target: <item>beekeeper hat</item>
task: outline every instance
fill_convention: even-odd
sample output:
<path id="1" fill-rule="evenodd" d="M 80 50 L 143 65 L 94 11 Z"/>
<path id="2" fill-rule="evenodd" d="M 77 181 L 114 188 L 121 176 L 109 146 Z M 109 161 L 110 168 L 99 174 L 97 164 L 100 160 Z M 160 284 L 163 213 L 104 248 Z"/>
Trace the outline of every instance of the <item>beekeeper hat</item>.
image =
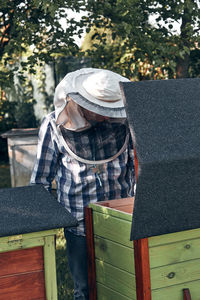
<path id="1" fill-rule="evenodd" d="M 76 103 L 82 107 L 100 115 L 106 116 L 114 118 L 125 118 L 126 114 L 121 92 L 120 89 L 119 82 L 128 82 L 128 79 L 118 74 L 108 70 L 91 68 L 84 68 L 74 72 L 68 73 L 60 83 L 57 87 L 54 98 L 54 104 L 56 112 L 56 119 L 59 114 L 64 108 L 66 104 L 67 98 L 68 96 Z"/>

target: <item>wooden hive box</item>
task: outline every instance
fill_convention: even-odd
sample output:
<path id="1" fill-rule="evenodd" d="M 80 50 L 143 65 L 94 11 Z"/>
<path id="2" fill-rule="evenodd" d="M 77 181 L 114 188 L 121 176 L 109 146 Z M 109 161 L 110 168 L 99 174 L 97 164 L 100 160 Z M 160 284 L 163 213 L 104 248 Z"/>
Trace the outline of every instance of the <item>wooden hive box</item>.
<path id="1" fill-rule="evenodd" d="M 200 82 L 200 78 L 194 79 L 166 80 L 120 83 L 121 88 L 131 129 L 135 152 L 137 156 L 136 171 L 137 182 L 134 203 L 130 203 L 130 198 L 90 204 L 86 211 L 86 217 L 89 260 L 89 274 L 90 300 L 126 300 L 130 299 L 145 300 L 200 300 L 200 294 L 200 172 Z"/>
<path id="2" fill-rule="evenodd" d="M 200 300 L 200 229 L 191 230 L 151 237 L 134 241 L 130 241 L 130 237 L 132 218 L 133 198 L 125 198 L 127 199 L 114 200 L 90 204 L 86 210 L 88 234 L 89 264 L 89 272 L 90 300 L 149 300 L 177 300 L 190 299 L 186 292 L 189 288 L 192 300 Z"/>
<path id="3" fill-rule="evenodd" d="M 8 150 L 10 168 L 11 182 L 12 187 L 25 186 L 29 184 L 32 171 L 34 166 L 35 158 L 37 151 L 38 137 L 38 133 L 39 129 L 33 128 L 27 129 L 12 129 L 0 135 L 3 138 L 7 138 Z"/>
<path id="4" fill-rule="evenodd" d="M 56 267 L 55 262 L 55 237 L 58 230 L 45 231 L 18 235 L 0 238 L 0 299 L 3 300 L 38 299 L 42 300 L 47 299 L 57 299 Z"/>
<path id="5" fill-rule="evenodd" d="M 76 219 L 59 204 L 56 199 L 41 186 L 31 186 L 27 187 L 23 187 L 4 189 L 0 189 L 0 300 L 57 300 L 57 287 L 56 274 L 55 251 L 55 239 L 58 229 L 64 227 L 72 227 L 77 225 Z"/>

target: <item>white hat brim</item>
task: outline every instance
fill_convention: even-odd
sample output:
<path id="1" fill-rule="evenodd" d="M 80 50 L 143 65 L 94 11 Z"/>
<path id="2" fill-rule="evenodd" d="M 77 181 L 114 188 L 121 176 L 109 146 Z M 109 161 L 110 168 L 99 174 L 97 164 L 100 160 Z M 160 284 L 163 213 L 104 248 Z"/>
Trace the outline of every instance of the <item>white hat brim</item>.
<path id="1" fill-rule="evenodd" d="M 73 79 L 73 91 L 67 94 L 78 104 L 83 107 L 95 113 L 105 116 L 119 118 L 126 118 L 126 113 L 123 100 L 120 91 L 119 87 L 119 93 L 116 97 L 119 99 L 113 99 L 109 101 L 103 98 L 99 99 L 86 91 L 84 87 L 84 82 L 94 74 L 97 74 L 102 71 L 101 69 L 89 68 L 80 70 L 80 72 L 75 74 Z M 111 77 L 113 75 L 113 79 L 116 83 L 116 79 L 118 82 L 123 81 L 129 81 L 128 79 L 116 73 L 109 71 Z M 90 80 L 89 83 L 90 85 Z M 92 86 L 92 81 L 91 84 Z"/>
<path id="2" fill-rule="evenodd" d="M 97 104 L 97 100 L 92 102 L 77 92 L 78 93 L 69 93 L 68 95 L 71 99 L 82 107 L 91 111 L 97 114 L 109 117 L 116 118 L 126 118 L 126 113 L 125 108 L 123 103 L 123 107 L 115 107 L 114 104 L 116 102 L 109 102 L 109 106 L 107 105 L 102 107 L 102 101 L 98 101 L 101 103 L 101 105 Z M 107 104 L 108 104 L 107 102 L 103 102 Z M 120 101 L 124 102 L 121 100 L 120 100 Z"/>
<path id="3" fill-rule="evenodd" d="M 102 69 L 88 68 L 84 68 L 67 74 L 64 79 L 60 82 L 56 88 L 54 99 L 54 104 L 57 116 L 66 104 L 67 98 L 68 96 L 78 104 L 83 107 L 95 113 L 105 116 L 116 118 L 126 118 L 126 113 L 120 89 L 120 86 L 118 90 L 117 86 L 119 82 L 126 82 L 130 80 L 118 74 L 111 71 L 105 70 L 105 71 L 110 73 L 108 77 L 110 81 L 111 85 L 109 87 L 105 85 L 105 91 L 104 88 L 104 82 L 102 85 L 102 94 L 100 89 L 96 89 L 95 84 L 96 83 L 98 84 L 98 73 L 103 71 Z M 96 95 L 96 91 L 101 94 Z M 97 74 L 96 81 L 94 78 Z M 112 84 L 112 79 L 113 81 L 113 87 Z"/>

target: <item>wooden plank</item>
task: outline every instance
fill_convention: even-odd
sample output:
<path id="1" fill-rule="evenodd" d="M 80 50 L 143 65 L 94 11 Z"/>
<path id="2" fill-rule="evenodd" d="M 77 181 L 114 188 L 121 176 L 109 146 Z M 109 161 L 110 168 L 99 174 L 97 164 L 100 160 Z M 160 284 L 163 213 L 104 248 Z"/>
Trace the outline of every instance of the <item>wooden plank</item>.
<path id="1" fill-rule="evenodd" d="M 0 280 L 0 300 L 10 300 L 41 299 L 45 299 L 44 277 L 44 272 L 42 271 L 37 271 L 37 272 L 21 274 L 20 275 L 10 276 L 1 277 Z"/>
<path id="2" fill-rule="evenodd" d="M 115 208 L 126 205 L 128 206 L 132 206 L 133 208 L 134 201 L 134 197 L 130 197 L 128 198 L 124 198 L 111 200 L 101 201 L 97 202 L 96 205 L 107 206 L 105 207 Z"/>
<path id="3" fill-rule="evenodd" d="M 184 300 L 191 300 L 191 296 L 190 291 L 187 287 L 187 289 L 183 289 Z"/>
<path id="4" fill-rule="evenodd" d="M 184 231 L 173 233 L 163 235 L 152 237 L 149 238 L 149 248 L 157 246 L 176 242 L 200 238 L 200 228 L 196 229 Z"/>
<path id="5" fill-rule="evenodd" d="M 39 246 L 43 246 L 44 244 L 44 237 L 49 236 L 56 235 L 58 231 L 58 229 L 52 229 L 52 230 L 37 232 L 20 235 L 11 236 L 3 237 L 0 238 L 0 253 L 2 252 L 11 251 L 19 249 L 24 249 Z"/>
<path id="6" fill-rule="evenodd" d="M 161 267 L 155 268 L 150 270 L 151 278 L 151 285 L 152 289 L 156 289 L 170 286 L 179 284 L 190 281 L 199 280 L 200 278 L 200 259 L 194 259 L 196 260 L 192 260 L 179 263 Z"/>
<path id="7" fill-rule="evenodd" d="M 132 214 L 133 212 L 133 205 L 125 205 L 123 206 L 115 207 L 114 209 L 125 213 Z"/>
<path id="8" fill-rule="evenodd" d="M 44 269 L 43 256 L 43 247 L 37 247 L 28 249 L 22 250 L 20 250 L 2 253 L 0 255 L 0 277 L 8 275 L 21 273 L 33 271 L 42 270 Z"/>
<path id="9" fill-rule="evenodd" d="M 151 286 L 150 275 L 149 256 L 148 239 L 146 238 L 144 239 L 136 240 L 132 243 L 134 243 L 134 248 L 135 266 L 136 282 L 136 286 L 137 300 L 151 300 Z"/>
<path id="10" fill-rule="evenodd" d="M 97 282 L 102 284 L 107 287 L 123 295 L 132 299 L 134 299 L 136 292 L 135 280 L 135 276 L 134 275 L 119 269 L 97 259 L 96 260 L 96 278 Z"/>
<path id="11" fill-rule="evenodd" d="M 97 295 L 98 295 L 97 299 L 100 300 L 136 300 L 136 295 L 135 293 L 135 297 L 131 298 L 125 296 L 120 293 L 117 292 L 99 283 L 97 283 Z"/>
<path id="12" fill-rule="evenodd" d="M 33 232 L 20 235 L 23 237 L 21 238 L 22 240 L 36 238 L 47 236 L 49 236 L 56 235 L 59 229 L 50 229 L 52 230 L 48 230 L 37 232 Z M 7 236 L 5 237 L 0 237 L 0 244 L 3 243 L 8 243 L 11 238 L 12 237 L 16 237 L 14 236 Z M 19 235 L 15 236 L 18 237 L 18 236 Z"/>
<path id="13" fill-rule="evenodd" d="M 199 300 L 200 298 L 200 280 L 196 280 L 198 281 L 193 281 L 184 283 L 177 285 L 172 286 L 154 290 L 152 290 L 152 300 L 170 300 L 168 299 L 175 300 L 184 300 L 183 289 L 190 289 L 191 297 L 192 300 Z"/>
<path id="14" fill-rule="evenodd" d="M 161 246 L 153 247 L 149 249 L 150 263 L 150 268 L 153 268 L 166 265 L 177 263 L 193 259 L 197 259 L 200 258 L 200 239 L 193 239 L 191 240 L 187 240 L 179 242 L 167 244 L 165 244 Z"/>
<path id="15" fill-rule="evenodd" d="M 125 198 L 117 199 L 113 200 L 105 201 L 96 202 L 96 205 L 106 206 L 107 207 L 122 211 L 123 212 L 129 212 L 131 214 L 133 213 L 134 197 L 129 197 L 131 198 Z M 129 207 L 129 211 L 128 209 Z"/>
<path id="16" fill-rule="evenodd" d="M 132 248 L 133 248 L 133 244 L 130 240 L 131 222 L 108 215 L 100 213 L 93 211 L 93 222 L 94 234 L 98 236 L 103 237 L 110 240 L 126 246 Z"/>
<path id="17" fill-rule="evenodd" d="M 91 203 L 90 205 L 89 203 L 89 207 L 93 209 L 93 212 L 98 212 L 103 214 L 107 216 L 108 215 L 127 221 L 132 222 L 132 214 L 123 212 L 120 211 L 112 208 Z"/>
<path id="18" fill-rule="evenodd" d="M 96 279 L 95 260 L 95 252 L 94 243 L 93 224 L 92 209 L 87 207 L 85 209 L 85 215 L 86 235 L 87 248 L 88 262 L 88 277 L 89 295 L 89 299 L 92 300 L 96 300 L 97 295 L 96 286 Z"/>
<path id="19" fill-rule="evenodd" d="M 19 249 L 25 249 L 34 247 L 39 246 L 44 246 L 44 239 L 43 237 L 39 237 L 41 238 L 24 239 L 9 241 L 11 242 L 0 243 L 0 253 L 3 252 L 11 251 Z"/>
<path id="20" fill-rule="evenodd" d="M 97 210 L 97 211 L 108 214 L 112 215 L 121 219 L 127 220 L 130 221 L 130 216 L 132 216 L 133 210 L 133 204 L 129 205 L 122 205 L 114 207 L 109 207 L 111 206 L 105 207 L 107 206 L 101 206 L 103 207 Z M 126 216 L 127 214 L 128 216 L 128 217 Z M 120 215 L 119 213 L 120 211 Z M 106 209 L 107 208 L 109 209 Z"/>
<path id="21" fill-rule="evenodd" d="M 55 237 L 54 235 L 52 236 L 47 236 L 45 237 L 44 254 L 44 264 L 45 278 L 46 296 L 46 300 L 57 300 L 57 287 L 56 270 L 55 251 Z"/>
<path id="22" fill-rule="evenodd" d="M 134 158 L 135 172 L 135 182 L 137 183 L 138 172 L 139 164 L 139 163 L 136 152 L 135 147 L 133 147 L 134 153 Z"/>
<path id="23" fill-rule="evenodd" d="M 95 257 L 102 261 L 110 264 L 118 268 L 133 274 L 135 274 L 134 260 L 134 256 L 133 249 L 129 248 L 117 243 L 96 236 L 94 237 L 95 249 Z"/>

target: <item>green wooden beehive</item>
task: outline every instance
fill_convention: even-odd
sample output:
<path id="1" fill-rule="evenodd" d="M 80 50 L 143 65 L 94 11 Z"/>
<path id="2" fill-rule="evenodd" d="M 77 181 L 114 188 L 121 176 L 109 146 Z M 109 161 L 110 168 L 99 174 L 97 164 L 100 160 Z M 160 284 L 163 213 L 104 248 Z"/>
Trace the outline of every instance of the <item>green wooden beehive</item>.
<path id="1" fill-rule="evenodd" d="M 86 210 L 87 237 L 88 241 L 90 300 L 123 300 L 127 299 L 148 300 L 200 300 L 200 208 L 199 204 L 200 194 L 200 138 L 199 134 L 200 122 L 200 103 L 199 99 L 200 87 L 200 78 L 191 79 L 132 82 L 124 82 L 120 84 L 130 126 L 134 145 L 135 159 L 136 190 L 134 207 L 129 198 L 92 204 Z"/>
<path id="2" fill-rule="evenodd" d="M 133 198 L 126 199 L 114 200 L 94 204 L 90 204 L 88 209 L 92 217 L 94 252 L 96 280 L 90 281 L 91 292 L 90 299 L 107 300 L 134 300 L 138 299 L 167 300 L 183 300 L 183 290 L 189 288 L 192 300 L 200 300 L 200 229 L 191 230 L 151 237 L 147 239 L 142 239 L 147 244 L 140 252 L 142 256 L 134 255 L 134 248 L 137 247 L 130 239 L 131 224 L 132 220 Z M 143 288 L 136 286 L 136 279 L 142 282 Z M 91 266 L 92 262 L 90 260 L 90 266 L 91 278 L 94 278 L 94 270 L 92 271 Z M 139 264 L 139 268 L 135 268 L 135 264 Z M 145 270 L 145 274 L 141 274 L 141 270 Z M 94 291 L 96 285 L 96 296 Z"/>

